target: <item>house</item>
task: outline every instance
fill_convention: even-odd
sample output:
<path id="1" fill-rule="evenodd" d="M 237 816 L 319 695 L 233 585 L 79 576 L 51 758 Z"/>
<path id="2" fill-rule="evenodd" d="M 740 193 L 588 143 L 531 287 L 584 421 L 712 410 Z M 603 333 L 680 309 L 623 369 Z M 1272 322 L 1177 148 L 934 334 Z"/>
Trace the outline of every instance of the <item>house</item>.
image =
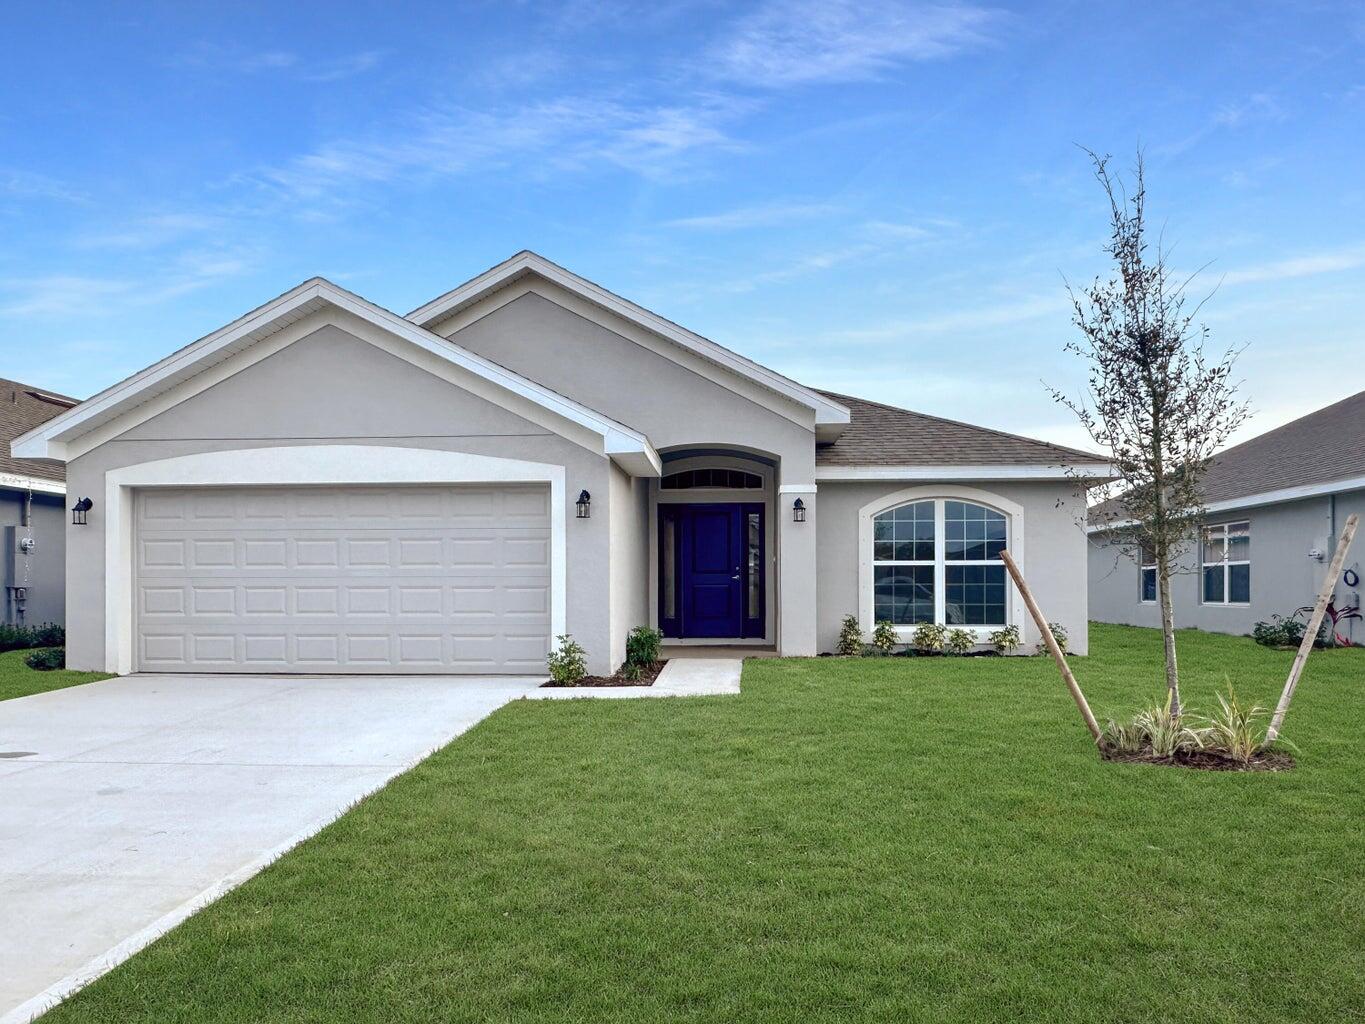
<path id="1" fill-rule="evenodd" d="M 654 623 L 677 644 L 753 645 L 796 656 L 831 650 L 844 615 L 893 619 L 903 636 L 928 619 L 961 624 L 982 640 L 1005 622 L 1034 635 L 997 555 L 1008 544 L 1049 614 L 1069 627 L 1077 651 L 1086 650 L 1084 495 L 1071 473 L 1107 473 L 1103 459 L 1055 445 L 811 389 L 693 333 L 530 252 L 521 253 L 402 317 L 322 279 L 310 280 L 31 431 L 15 445 L 21 454 L 65 461 L 70 497 L 91 502 L 85 525 L 68 525 L 68 664 L 114 671 L 541 673 L 552 637 L 569 632 L 589 651 L 589 671 L 603 674 L 620 665 L 629 628 Z"/>
<path id="2" fill-rule="evenodd" d="M 65 467 L 60 460 L 16 458 L 10 449 L 13 439 L 76 405 L 77 400 L 10 380 L 0 379 L 0 525 L 3 529 L 2 546 L 5 595 L 2 621 L 7 625 L 61 624 L 64 619 L 65 559 Z"/>
<path id="3" fill-rule="evenodd" d="M 1247 635 L 1257 621 L 1269 621 L 1273 614 L 1286 615 L 1315 601 L 1343 524 L 1352 511 L 1365 516 L 1365 391 L 1223 451 L 1209 466 L 1203 485 L 1207 522 L 1171 580 L 1175 623 L 1216 632 Z M 1155 563 L 1149 551 L 1138 551 L 1124 532 L 1121 506 L 1110 504 L 1092 511 L 1089 581 L 1091 614 L 1097 621 L 1160 626 Z M 1359 607 L 1362 542 L 1357 538 L 1334 598 L 1338 608 Z M 1348 639 L 1354 622 L 1341 627 Z"/>

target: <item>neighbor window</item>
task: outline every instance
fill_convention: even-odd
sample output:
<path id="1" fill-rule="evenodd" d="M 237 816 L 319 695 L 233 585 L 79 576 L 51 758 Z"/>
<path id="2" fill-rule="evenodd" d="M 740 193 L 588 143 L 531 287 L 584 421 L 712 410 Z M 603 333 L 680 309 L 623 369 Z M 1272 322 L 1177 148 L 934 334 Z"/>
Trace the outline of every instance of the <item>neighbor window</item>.
<path id="1" fill-rule="evenodd" d="M 1203 601 L 1207 604 L 1248 604 L 1250 600 L 1250 542 L 1248 521 L 1206 527 L 1202 536 Z"/>
<path id="2" fill-rule="evenodd" d="M 1141 549 L 1140 582 L 1142 603 L 1156 603 L 1158 593 L 1157 578 L 1157 561 L 1154 551 L 1144 544 Z"/>
<path id="3" fill-rule="evenodd" d="M 906 503 L 873 516 L 873 611 L 876 620 L 905 626 L 934 621 L 957 626 L 1001 626 L 1007 624 L 1005 570 L 999 556 L 1006 544 L 1007 528 L 1005 515 L 979 504 L 951 499 L 933 499 Z"/>

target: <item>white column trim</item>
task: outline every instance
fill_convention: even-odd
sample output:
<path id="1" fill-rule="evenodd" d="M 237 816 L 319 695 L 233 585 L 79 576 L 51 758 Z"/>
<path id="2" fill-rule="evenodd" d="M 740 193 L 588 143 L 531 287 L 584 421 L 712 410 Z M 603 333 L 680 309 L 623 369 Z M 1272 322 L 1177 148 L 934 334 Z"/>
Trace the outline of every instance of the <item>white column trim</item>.
<path id="1" fill-rule="evenodd" d="M 134 574 L 132 497 L 134 488 L 200 486 L 429 484 L 538 482 L 549 484 L 551 525 L 551 635 L 564 634 L 567 608 L 565 467 L 557 465 L 457 452 L 389 446 L 320 444 L 213 451 L 157 460 L 108 471 L 105 475 L 105 507 L 91 512 L 105 517 L 105 670 L 125 675 L 133 669 Z"/>
<path id="2" fill-rule="evenodd" d="M 1007 548 L 1020 566 L 1025 566 L 1025 519 L 1023 506 L 998 494 L 977 488 L 947 484 L 937 484 L 906 488 L 877 498 L 860 508 L 858 515 L 858 617 L 865 634 L 870 635 L 875 626 L 873 594 L 873 517 L 880 512 L 909 502 L 935 499 L 964 500 L 994 508 L 1007 518 Z M 945 541 L 942 503 L 935 505 L 935 619 L 941 622 L 944 618 L 943 554 Z M 1023 636 L 1028 630 L 1026 608 L 1021 595 L 1008 578 L 1006 584 L 1009 594 L 1009 623 L 1019 627 Z M 988 627 L 965 627 L 976 633 L 981 643 L 992 629 Z M 903 641 L 908 639 L 914 627 L 896 627 Z"/>

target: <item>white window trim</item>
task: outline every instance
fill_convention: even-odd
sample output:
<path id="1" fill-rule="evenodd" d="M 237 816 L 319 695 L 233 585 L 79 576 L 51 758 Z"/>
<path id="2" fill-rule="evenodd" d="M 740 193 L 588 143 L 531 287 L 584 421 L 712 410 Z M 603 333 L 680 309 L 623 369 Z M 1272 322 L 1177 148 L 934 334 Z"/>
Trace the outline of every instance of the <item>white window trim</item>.
<path id="1" fill-rule="evenodd" d="M 898 506 L 924 500 L 961 500 L 983 505 L 1003 514 L 1006 518 L 1007 548 L 1018 564 L 1026 567 L 1024 507 L 997 494 L 976 488 L 951 485 L 909 487 L 883 496 L 860 508 L 858 532 L 859 555 L 858 572 L 859 587 L 858 616 L 866 635 L 870 636 L 875 624 L 873 543 L 874 535 L 873 519 L 877 514 Z M 1029 630 L 1026 609 L 1022 596 L 1007 575 L 1006 586 L 1007 625 L 1017 625 L 1026 643 Z M 945 540 L 943 526 L 943 506 L 940 501 L 935 508 L 936 535 L 935 546 L 936 563 L 941 563 Z M 974 634 L 978 642 L 983 642 L 1000 626 L 961 626 Z M 936 621 L 944 621 L 944 587 L 936 586 L 935 597 Z M 895 626 L 898 639 L 907 643 L 916 626 Z"/>
<path id="2" fill-rule="evenodd" d="M 565 467 L 561 466 L 449 451 L 385 446 L 324 444 L 305 446 L 285 446 L 208 452 L 153 461 L 112 470 L 105 473 L 105 671 L 126 675 L 134 669 L 133 490 L 139 488 L 199 486 L 431 484 L 536 482 L 549 484 L 551 527 L 551 636 L 564 634 L 567 608 L 566 569 Z"/>
<path id="3" fill-rule="evenodd" d="M 1234 520 L 1206 526 L 1200 536 L 1200 564 L 1199 591 L 1201 604 L 1213 607 L 1245 608 L 1250 606 L 1251 601 L 1230 601 L 1230 566 L 1243 565 L 1251 566 L 1251 559 L 1228 560 L 1229 530 L 1234 527 L 1245 527 L 1249 546 L 1250 542 L 1250 520 Z M 1206 569 L 1213 566 L 1221 566 L 1223 570 L 1223 601 L 1211 600 L 1206 597 L 1204 574 Z M 1208 535 L 1215 531 L 1220 531 L 1223 541 L 1223 558 L 1218 561 L 1208 561 L 1206 555 L 1206 546 Z"/>
<path id="4" fill-rule="evenodd" d="M 1139 545 L 1139 604 L 1154 605 L 1158 603 L 1157 596 L 1150 599 L 1145 598 L 1145 574 L 1149 569 L 1153 571 L 1154 576 L 1157 565 L 1155 554 L 1152 555 L 1152 560 L 1149 564 L 1145 559 L 1147 553 L 1145 547 Z M 1159 581 L 1155 592 L 1159 593 Z"/>

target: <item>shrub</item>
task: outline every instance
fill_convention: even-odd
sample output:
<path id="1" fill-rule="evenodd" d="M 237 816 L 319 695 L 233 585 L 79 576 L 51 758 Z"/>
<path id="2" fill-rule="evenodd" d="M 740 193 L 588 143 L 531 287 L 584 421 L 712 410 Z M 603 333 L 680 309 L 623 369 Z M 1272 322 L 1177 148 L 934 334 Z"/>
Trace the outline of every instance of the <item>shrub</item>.
<path id="1" fill-rule="evenodd" d="M 0 652 L 45 647 L 60 647 L 64 645 L 65 639 L 63 626 L 48 623 L 37 626 L 22 626 L 0 625 Z"/>
<path id="2" fill-rule="evenodd" d="M 1171 695 L 1168 690 L 1164 703 L 1147 708 L 1139 712 L 1133 720 L 1134 727 L 1140 730 L 1154 757 L 1169 758 L 1180 752 L 1202 748 L 1204 737 L 1202 731 L 1186 726 L 1181 717 L 1172 714 Z"/>
<path id="3" fill-rule="evenodd" d="M 1102 731 L 1101 742 L 1106 748 L 1120 753 L 1131 754 L 1141 753 L 1146 745 L 1146 736 L 1135 720 L 1118 721 L 1110 717 Z"/>
<path id="4" fill-rule="evenodd" d="M 1223 753 L 1245 765 L 1264 744 L 1265 730 L 1258 727 L 1255 721 L 1266 714 L 1266 709 L 1258 704 L 1247 708 L 1240 705 L 1229 681 L 1227 698 L 1218 694 L 1220 710 L 1212 716 L 1204 720 L 1206 724 L 1202 732 L 1206 748 Z"/>
<path id="5" fill-rule="evenodd" d="M 848 615 L 843 619 L 836 647 L 836 653 L 841 656 L 849 657 L 862 655 L 864 650 L 864 641 L 861 627 L 856 617 L 852 615 Z"/>
<path id="6" fill-rule="evenodd" d="M 1022 641 L 1019 627 L 1015 625 L 1010 625 L 989 634 L 988 640 L 997 653 L 1004 655 L 1013 654 L 1020 646 Z"/>
<path id="7" fill-rule="evenodd" d="M 944 640 L 944 647 L 947 653 L 957 655 L 965 655 L 974 647 L 976 642 L 974 634 L 967 629 L 956 628 L 948 631 Z"/>
<path id="8" fill-rule="evenodd" d="M 563 684 L 576 684 L 587 675 L 586 660 L 586 651 L 568 633 L 556 637 L 558 646 L 550 652 L 547 658 L 547 666 L 553 682 Z"/>
<path id="9" fill-rule="evenodd" d="M 876 623 L 872 639 L 873 646 L 883 655 L 891 655 L 900 641 L 893 623 L 887 620 L 883 620 Z"/>
<path id="10" fill-rule="evenodd" d="M 1069 635 L 1067 629 L 1059 623 L 1049 621 L 1048 625 L 1058 646 L 1063 654 L 1068 653 Z M 1042 655 L 1048 652 L 1047 646 L 1044 640 L 1040 639 L 1036 646 L 1036 653 Z"/>
<path id="11" fill-rule="evenodd" d="M 641 669 L 651 666 L 660 660 L 660 651 L 663 635 L 661 631 L 642 625 L 631 629 L 626 640 L 626 666 Z M 638 673 L 630 678 L 640 678 Z"/>
<path id="12" fill-rule="evenodd" d="M 1270 622 L 1259 621 L 1254 624 L 1252 637 L 1259 644 L 1271 647 L 1296 648 L 1301 644 L 1306 630 L 1306 622 L 1298 617 L 1305 613 L 1311 613 L 1311 608 L 1301 608 L 1288 616 L 1272 614 Z M 1324 647 L 1329 643 L 1330 631 L 1327 620 L 1324 618 L 1314 642 L 1315 647 Z"/>
<path id="13" fill-rule="evenodd" d="M 30 668 L 41 671 L 60 669 L 65 668 L 65 654 L 64 647 L 50 647 L 36 650 L 26 656 L 25 661 Z"/>
<path id="14" fill-rule="evenodd" d="M 920 651 L 931 652 L 940 652 L 944 649 L 947 633 L 947 627 L 943 625 L 934 623 L 921 623 L 914 630 L 911 640 L 911 646 Z"/>

